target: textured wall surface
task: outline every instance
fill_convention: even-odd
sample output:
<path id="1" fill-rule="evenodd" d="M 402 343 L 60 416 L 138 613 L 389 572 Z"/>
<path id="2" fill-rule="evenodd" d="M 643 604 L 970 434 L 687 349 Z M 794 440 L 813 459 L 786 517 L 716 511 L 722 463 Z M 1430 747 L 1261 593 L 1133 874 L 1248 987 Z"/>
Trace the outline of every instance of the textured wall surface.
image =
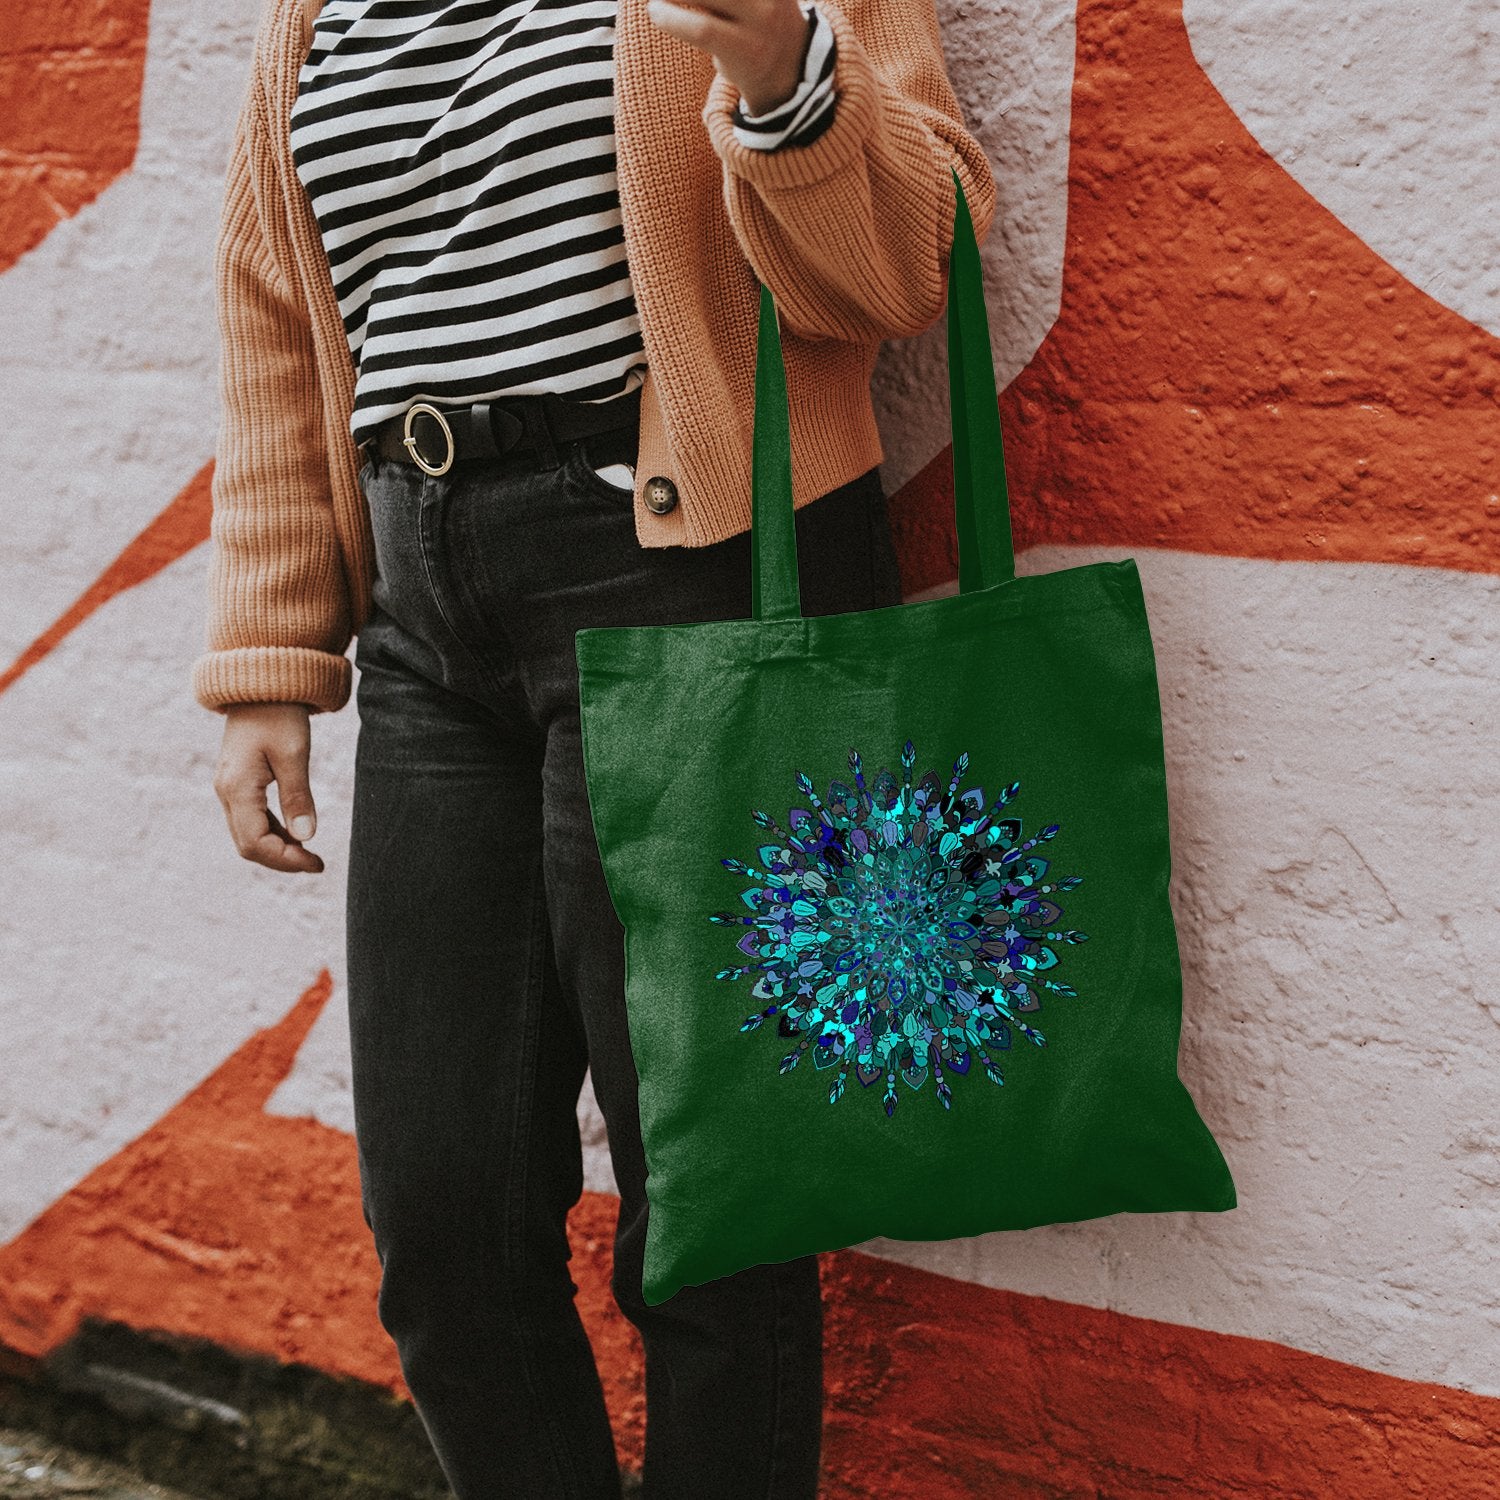
<path id="1" fill-rule="evenodd" d="M 1282 168 L 1386 262 L 1430 296 L 1491 333 L 1500 335 L 1500 261 L 1495 252 L 1494 224 L 1497 118 L 1500 114 L 1500 19 L 1492 0 L 1447 0 L 1439 7 L 1399 0 L 1364 0 L 1335 9 L 1303 6 L 1289 0 L 1186 0 L 1185 14 L 1195 56 L 1245 127 Z"/>
<path id="2" fill-rule="evenodd" d="M 1023 572 L 1134 551 L 1140 559 L 1160 655 L 1173 800 L 1174 898 L 1189 975 L 1183 1066 L 1245 1190 L 1238 1212 L 1193 1223 L 1123 1219 L 933 1248 L 878 1247 L 911 1262 L 1003 1286 L 1258 1335 L 1405 1376 L 1500 1391 L 1500 1317 L 1486 1288 L 1494 1279 L 1499 925 L 1495 889 L 1500 813 L 1486 750 L 1500 732 L 1496 573 L 1500 555 L 1500 341 L 1471 315 L 1493 317 L 1494 257 L 1469 253 L 1500 154 L 1496 117 L 1500 41 L 1478 13 L 1462 32 L 1408 7 L 1369 2 L 1337 22 L 1312 8 L 1194 4 L 1185 19 L 1170 0 L 1080 6 L 1071 110 L 1068 223 L 1059 314 L 1003 400 Z M 934 525 L 950 480 L 942 456 L 906 485 L 907 560 L 914 583 L 938 586 L 953 570 L 948 536 Z M 1442 221 L 1423 209 L 1437 183 L 1454 208 Z M 1400 172 L 1364 173 L 1368 155 L 1400 158 Z M 1401 239 L 1409 227 L 1400 270 L 1374 248 Z M 1440 847 L 1443 876 L 1417 850 Z"/>
<path id="3" fill-rule="evenodd" d="M 1173 895 L 1187 975 L 1181 1070 L 1231 1161 L 1242 1203 L 1229 1215 L 1132 1216 L 931 1246 L 882 1241 L 829 1258 L 829 1496 L 1500 1495 L 1500 1069 L 1500 813 L 1492 762 L 1500 727 L 1500 287 L 1488 187 L 1500 174 L 1500 37 L 1492 4 L 1350 0 L 1340 12 L 1275 0 L 984 0 L 942 7 L 952 78 L 1001 181 L 1002 209 L 984 250 L 1022 573 L 1136 555 L 1159 654 L 1172 811 Z M 378 1273 L 358 1207 L 343 1000 L 342 894 L 355 709 L 315 720 L 313 774 L 324 875 L 290 880 L 237 859 L 210 784 L 220 724 L 189 700 L 185 668 L 200 648 L 217 381 L 210 261 L 219 191 L 258 3 L 81 6 L 46 0 L 0 39 L 0 307 L 6 545 L 0 552 L 0 784 L 9 810 L 0 878 L 0 985 L 11 1064 L 0 1078 L 0 1357 L 21 1368 L 65 1343 L 85 1314 L 189 1332 L 402 1389 L 372 1302 Z M 951 478 L 942 326 L 884 351 L 875 386 L 909 598 L 952 588 Z M 576 1273 L 627 1462 L 641 1453 L 640 1346 L 606 1294 L 613 1176 L 588 1090 L 580 1105 L 590 1189 L 575 1214 Z"/>

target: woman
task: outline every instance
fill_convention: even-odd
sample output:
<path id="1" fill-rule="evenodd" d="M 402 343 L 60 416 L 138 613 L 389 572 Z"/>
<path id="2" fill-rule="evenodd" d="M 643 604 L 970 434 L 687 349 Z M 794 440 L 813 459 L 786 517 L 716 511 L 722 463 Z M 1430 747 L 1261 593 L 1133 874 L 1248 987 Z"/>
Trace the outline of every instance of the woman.
<path id="1" fill-rule="evenodd" d="M 795 513 L 805 614 L 862 610 L 900 599 L 868 381 L 882 339 L 918 334 L 943 313 L 957 168 L 981 237 L 994 215 L 995 182 L 947 81 L 932 0 L 338 0 L 268 0 L 233 147 L 217 249 L 223 414 L 215 476 L 207 651 L 193 664 L 194 695 L 226 719 L 215 784 L 240 855 L 274 870 L 321 872 L 308 772 L 309 718 L 348 701 L 356 636 L 359 729 L 347 898 L 348 990 L 357 1143 L 365 1215 L 383 1265 L 378 1307 L 439 1460 L 460 1499 L 617 1496 L 620 1480 L 598 1374 L 573 1302 L 564 1219 L 583 1186 L 576 1103 L 590 1069 L 621 1198 L 611 1287 L 645 1344 L 648 1417 L 643 1488 L 653 1500 L 815 1496 L 821 1432 L 821 1312 L 816 1257 L 753 1269 L 643 1306 L 645 1174 L 625 1013 L 622 933 L 602 878 L 582 775 L 573 636 L 579 627 L 749 617 L 749 456 L 759 282 L 777 298 L 791 409 Z"/>

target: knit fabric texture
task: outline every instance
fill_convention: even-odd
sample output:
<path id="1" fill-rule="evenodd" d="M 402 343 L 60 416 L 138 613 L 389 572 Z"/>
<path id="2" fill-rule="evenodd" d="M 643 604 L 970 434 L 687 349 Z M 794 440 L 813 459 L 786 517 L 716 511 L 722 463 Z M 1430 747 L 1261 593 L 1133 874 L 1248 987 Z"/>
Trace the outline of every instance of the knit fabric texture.
<path id="1" fill-rule="evenodd" d="M 648 365 L 643 385 L 634 518 L 641 546 L 706 546 L 749 528 L 754 366 L 761 282 L 777 301 L 790 410 L 794 508 L 810 502 L 883 460 L 868 384 L 882 340 L 919 335 L 944 314 L 958 172 L 981 242 L 994 218 L 998 190 L 985 152 L 966 127 L 946 70 L 934 0 L 824 0 L 835 38 L 838 107 L 830 127 L 809 144 L 767 153 L 735 139 L 736 88 L 701 50 L 656 27 L 643 0 L 620 0 L 616 32 L 615 134 L 622 221 Z M 319 0 L 265 0 L 231 149 L 214 258 L 220 340 L 221 417 L 213 476 L 206 648 L 191 665 L 192 692 L 202 706 L 219 711 L 242 702 L 299 702 L 326 713 L 350 698 L 354 668 L 346 649 L 370 612 L 374 548 L 350 424 L 356 376 L 318 227 L 290 155 L 289 119 Z M 679 504 L 660 516 L 644 505 L 645 485 L 658 475 L 675 483 Z"/>

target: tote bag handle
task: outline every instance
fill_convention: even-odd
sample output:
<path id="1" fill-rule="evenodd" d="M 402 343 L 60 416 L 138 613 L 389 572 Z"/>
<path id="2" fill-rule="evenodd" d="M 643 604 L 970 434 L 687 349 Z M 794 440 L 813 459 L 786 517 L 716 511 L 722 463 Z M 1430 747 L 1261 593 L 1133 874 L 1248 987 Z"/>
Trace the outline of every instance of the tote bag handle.
<path id="1" fill-rule="evenodd" d="M 949 260 L 947 348 L 960 593 L 970 593 L 1014 578 L 1014 559 L 1002 439 L 979 250 L 962 184 L 953 170 L 956 194 L 954 235 Z M 789 409 L 778 323 L 771 291 L 761 284 L 752 460 L 752 619 L 800 619 L 801 615 L 792 489 Z"/>

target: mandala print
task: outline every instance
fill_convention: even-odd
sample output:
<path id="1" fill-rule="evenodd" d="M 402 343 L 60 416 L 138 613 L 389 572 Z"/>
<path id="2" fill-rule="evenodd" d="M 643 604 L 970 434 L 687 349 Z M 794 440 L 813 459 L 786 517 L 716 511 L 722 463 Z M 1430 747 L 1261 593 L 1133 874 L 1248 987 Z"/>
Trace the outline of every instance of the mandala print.
<path id="1" fill-rule="evenodd" d="M 1014 1029 L 1040 1047 L 1045 1037 L 1021 1018 L 1040 1009 L 1039 989 L 1072 998 L 1073 987 L 1044 976 L 1060 963 L 1054 944 L 1083 942 L 1087 934 L 1061 927 L 1063 913 L 1055 898 L 1082 883 L 1078 875 L 1049 879 L 1049 862 L 1036 851 L 1060 832 L 1055 822 L 1023 840 L 1021 819 L 1000 814 L 1020 790 L 1014 781 L 986 808 L 982 787 L 959 791 L 969 755 L 960 754 L 946 785 L 930 770 L 913 785 L 914 748 L 909 739 L 902 750 L 900 781 L 886 768 L 867 786 L 857 749 L 848 755 L 854 786 L 833 780 L 823 801 L 808 776 L 798 771 L 794 781 L 812 808 L 791 808 L 786 832 L 765 811 L 752 811 L 753 821 L 773 838 L 758 849 L 758 865 L 724 857 L 722 866 L 751 881 L 740 897 L 751 913 L 713 912 L 710 921 L 745 929 L 737 945 L 751 962 L 716 973 L 725 982 L 754 977 L 750 995 L 766 1003 L 739 1027 L 749 1033 L 776 1016 L 781 1036 L 800 1040 L 779 1062 L 784 1075 L 811 1053 L 815 1068 L 834 1071 L 827 1098 L 837 1104 L 851 1073 L 866 1087 L 883 1077 L 885 1114 L 896 1111 L 898 1076 L 914 1091 L 931 1075 L 942 1106 L 951 1107 L 950 1075 L 967 1075 L 975 1058 L 996 1086 L 1005 1081 L 993 1054 L 1010 1049 Z"/>

